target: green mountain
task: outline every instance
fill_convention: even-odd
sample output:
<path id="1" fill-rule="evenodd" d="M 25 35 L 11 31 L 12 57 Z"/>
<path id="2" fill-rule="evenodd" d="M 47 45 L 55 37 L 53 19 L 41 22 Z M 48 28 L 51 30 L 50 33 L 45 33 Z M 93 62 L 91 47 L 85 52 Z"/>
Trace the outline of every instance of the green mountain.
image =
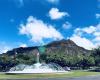
<path id="1" fill-rule="evenodd" d="M 48 44 L 43 47 L 44 49 L 45 47 L 45 52 L 44 53 L 48 54 L 52 53 L 61 52 L 67 54 L 88 54 L 92 51 L 88 50 L 84 49 L 84 48 L 77 45 L 71 40 L 61 40 L 59 41 L 55 41 Z M 34 46 L 36 47 L 22 47 L 16 48 L 12 50 L 7 52 L 6 54 L 10 55 L 14 55 L 17 51 L 17 54 L 28 54 L 26 55 L 32 54 L 36 54 L 37 53 L 39 48 L 37 47 L 39 46 Z"/>
<path id="2" fill-rule="evenodd" d="M 94 66 L 95 62 L 95 60 L 93 56 L 91 56 L 91 51 L 89 50 L 84 49 L 84 48 L 77 45 L 72 41 L 70 40 L 62 40 L 58 41 L 54 41 L 48 44 L 43 46 L 27 47 L 23 47 L 15 48 L 7 52 L 0 55 L 0 71 L 4 70 L 8 70 L 13 66 L 17 65 L 18 64 L 33 64 L 37 62 L 36 60 L 37 56 L 36 58 L 38 51 L 40 54 L 40 62 L 44 62 L 49 63 L 51 62 L 56 63 L 64 67 L 65 66 L 73 67 L 82 68 L 92 66 Z"/>

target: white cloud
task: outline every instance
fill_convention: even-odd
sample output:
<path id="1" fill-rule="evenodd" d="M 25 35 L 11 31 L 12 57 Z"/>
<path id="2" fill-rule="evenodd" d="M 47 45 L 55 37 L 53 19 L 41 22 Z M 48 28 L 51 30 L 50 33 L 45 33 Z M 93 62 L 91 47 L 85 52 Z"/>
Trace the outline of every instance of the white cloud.
<path id="1" fill-rule="evenodd" d="M 91 34 L 95 32 L 96 31 L 96 27 L 92 26 L 88 26 L 90 27 L 78 28 L 77 29 L 76 27 L 75 32 L 78 34 L 82 33 L 81 34 L 84 32 L 88 34 Z"/>
<path id="2" fill-rule="evenodd" d="M 96 16 L 97 19 L 100 19 L 100 14 L 97 13 Z"/>
<path id="3" fill-rule="evenodd" d="M 75 30 L 75 34 L 79 34 L 80 36 L 84 34 L 84 32 L 88 34 L 90 34 L 96 37 L 99 36 L 100 36 L 100 24 L 99 24 L 95 26 L 91 26 L 82 28 L 76 28 Z"/>
<path id="4" fill-rule="evenodd" d="M 22 43 L 22 45 L 21 43 L 19 47 L 27 47 L 27 44 Z"/>
<path id="5" fill-rule="evenodd" d="M 77 28 L 74 30 L 74 34 L 78 34 L 76 35 L 80 36 L 84 33 L 81 31 L 81 28 Z"/>
<path id="6" fill-rule="evenodd" d="M 11 49 L 8 47 L 4 47 L 2 51 L 4 53 L 5 53 L 9 50 Z"/>
<path id="7" fill-rule="evenodd" d="M 69 16 L 70 15 L 66 12 L 60 12 L 59 9 L 55 8 L 52 8 L 49 12 L 49 17 L 52 19 L 60 19 L 65 16 Z"/>
<path id="8" fill-rule="evenodd" d="M 74 36 L 70 37 L 71 40 L 75 42 L 78 46 L 84 47 L 85 49 L 92 50 L 90 49 L 95 48 L 94 44 L 88 39 L 84 37 L 81 37 L 77 35 L 72 35 Z"/>
<path id="9" fill-rule="evenodd" d="M 29 37 L 31 37 L 31 41 L 41 43 L 43 42 L 43 39 L 49 39 L 47 38 L 54 39 L 52 40 L 62 39 L 63 37 L 60 32 L 57 31 L 54 27 L 54 26 L 44 23 L 42 20 L 39 20 L 31 16 L 27 19 L 27 21 L 26 25 L 22 24 L 21 25 L 19 30 L 20 32 L 20 34 L 27 35 Z"/>
<path id="10" fill-rule="evenodd" d="M 99 31 L 100 33 L 100 22 L 97 26 L 96 24 L 97 31 Z"/>
<path id="11" fill-rule="evenodd" d="M 98 42 L 94 45 L 97 47 L 99 47 L 100 46 L 100 42 Z"/>
<path id="12" fill-rule="evenodd" d="M 82 31 L 87 33 L 90 34 L 96 31 L 96 28 L 93 26 L 89 26 L 91 27 L 86 27 L 82 29 Z"/>
<path id="13" fill-rule="evenodd" d="M 94 32 L 95 37 L 96 36 L 100 36 L 100 32 Z"/>
<path id="14" fill-rule="evenodd" d="M 5 53 L 12 48 L 8 46 L 2 44 L 0 47 L 0 54 Z"/>
<path id="15" fill-rule="evenodd" d="M 65 29 L 70 29 L 72 26 L 72 24 L 68 22 L 66 22 L 61 26 Z"/>
<path id="16" fill-rule="evenodd" d="M 92 40 L 98 42 L 99 41 L 100 43 L 100 36 L 98 36 Z"/>
<path id="17" fill-rule="evenodd" d="M 81 28 L 77 28 L 74 30 L 74 34 L 70 37 L 75 43 L 76 41 L 76 45 L 77 43 L 78 45 L 83 47 L 87 49 L 95 48 L 96 47 L 100 46 L 100 24 L 96 24 L 98 25 L 92 26 Z M 84 33 L 85 33 L 85 34 L 84 35 Z M 89 37 L 88 38 L 88 36 L 89 36 Z"/>
<path id="18" fill-rule="evenodd" d="M 48 2 L 53 4 L 57 4 L 61 1 L 59 0 L 47 0 Z"/>

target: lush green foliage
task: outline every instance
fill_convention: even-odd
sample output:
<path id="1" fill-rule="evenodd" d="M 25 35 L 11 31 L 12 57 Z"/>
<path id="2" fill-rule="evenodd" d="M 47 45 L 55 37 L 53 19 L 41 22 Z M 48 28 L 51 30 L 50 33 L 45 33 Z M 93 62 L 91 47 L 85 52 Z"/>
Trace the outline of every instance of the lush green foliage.
<path id="1" fill-rule="evenodd" d="M 95 60 L 95 64 L 96 66 L 100 66 L 100 47 L 93 49 L 92 53 L 92 57 L 93 56 Z"/>
<path id="2" fill-rule="evenodd" d="M 64 66 L 75 67 L 83 68 L 87 68 L 91 66 L 94 66 L 95 64 L 95 62 L 94 57 L 93 57 L 90 55 L 87 56 L 86 54 L 86 56 L 81 54 L 77 55 L 73 55 L 61 53 L 53 53 L 51 54 L 50 54 L 46 55 L 48 54 L 43 54 L 41 55 L 41 59 L 42 59 L 47 63 L 53 62 L 58 64 L 64 67 Z"/>
<path id="3" fill-rule="evenodd" d="M 92 66 L 100 66 L 100 46 L 99 48 L 93 49 L 91 52 L 91 54 L 84 54 L 80 53 L 76 54 L 70 54 L 72 53 L 68 54 L 64 53 L 63 50 L 57 51 L 55 51 L 54 53 L 46 54 L 48 53 L 40 54 L 40 62 L 44 62 L 48 63 L 53 62 L 58 64 L 64 67 L 68 66 L 75 69 L 75 68 L 79 69 L 83 69 L 88 68 Z M 11 67 L 21 63 L 27 64 L 31 65 L 29 64 L 32 64 L 36 62 L 36 55 L 32 54 L 31 55 L 21 54 L 17 54 L 10 56 L 7 55 L 7 54 L 3 54 L 5 55 L 0 56 L 0 71 L 2 71 L 9 70 Z"/>
<path id="4" fill-rule="evenodd" d="M 63 50 L 53 53 L 47 54 L 43 54 L 41 55 L 41 59 L 47 63 L 52 62 L 56 63 L 62 66 L 76 67 L 82 69 L 88 68 L 92 66 L 100 66 L 100 47 L 97 48 L 92 50 L 91 53 L 92 54 L 81 54 L 83 53 L 75 54 L 67 54 L 63 53 Z"/>

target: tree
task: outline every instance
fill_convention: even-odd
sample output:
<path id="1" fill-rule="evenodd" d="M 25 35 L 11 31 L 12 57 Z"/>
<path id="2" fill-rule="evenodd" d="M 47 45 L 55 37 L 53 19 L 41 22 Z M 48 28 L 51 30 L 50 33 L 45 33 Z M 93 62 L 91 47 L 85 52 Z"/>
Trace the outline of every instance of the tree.
<path id="1" fill-rule="evenodd" d="M 31 64 L 35 63 L 35 56 L 33 55 L 19 54 L 16 56 L 16 61 L 18 64 L 22 64 L 20 63 L 25 64 Z"/>
<path id="2" fill-rule="evenodd" d="M 94 57 L 95 61 L 95 65 L 97 66 L 100 66 L 100 45 L 99 47 L 92 50 L 92 54 L 90 54 Z"/>

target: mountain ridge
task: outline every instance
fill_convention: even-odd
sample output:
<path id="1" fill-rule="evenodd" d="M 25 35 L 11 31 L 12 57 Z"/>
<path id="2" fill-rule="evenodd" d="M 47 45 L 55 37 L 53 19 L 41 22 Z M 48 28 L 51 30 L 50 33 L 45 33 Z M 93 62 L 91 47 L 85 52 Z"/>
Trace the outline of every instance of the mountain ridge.
<path id="1" fill-rule="evenodd" d="M 82 53 L 83 54 L 90 53 L 90 50 L 88 50 L 84 48 L 77 45 L 71 40 L 70 39 L 66 40 L 62 39 L 64 40 L 56 41 L 54 41 L 46 45 L 43 46 L 47 49 L 46 50 L 45 53 L 49 54 L 50 53 L 58 52 L 62 50 L 64 50 L 62 51 L 66 54 L 77 54 Z M 24 54 L 31 54 L 29 53 L 34 54 L 36 54 L 38 50 L 39 49 L 37 48 L 41 46 L 35 46 L 33 47 L 23 47 L 15 48 L 11 50 L 6 52 L 6 54 L 11 55 L 15 54 L 16 51 L 19 55 L 21 53 Z"/>

